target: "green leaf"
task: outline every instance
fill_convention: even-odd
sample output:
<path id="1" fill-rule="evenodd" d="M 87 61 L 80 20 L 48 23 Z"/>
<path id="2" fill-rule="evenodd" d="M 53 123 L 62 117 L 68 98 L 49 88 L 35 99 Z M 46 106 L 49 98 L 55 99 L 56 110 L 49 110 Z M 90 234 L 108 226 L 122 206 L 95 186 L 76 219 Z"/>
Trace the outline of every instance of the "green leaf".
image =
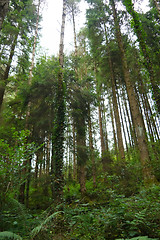
<path id="1" fill-rule="evenodd" d="M 1 240 L 6 239 L 18 240 L 22 240 L 22 239 L 19 235 L 12 233 L 14 232 L 3 231 L 5 232 L 0 232 L 0 238 Z"/>

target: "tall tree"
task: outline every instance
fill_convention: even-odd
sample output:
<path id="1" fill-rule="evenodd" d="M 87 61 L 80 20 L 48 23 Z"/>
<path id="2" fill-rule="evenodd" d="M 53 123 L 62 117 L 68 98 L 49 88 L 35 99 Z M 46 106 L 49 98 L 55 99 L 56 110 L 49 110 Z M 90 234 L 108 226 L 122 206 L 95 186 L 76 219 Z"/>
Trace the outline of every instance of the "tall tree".
<path id="1" fill-rule="evenodd" d="M 52 174 L 52 180 L 51 178 L 52 184 L 52 193 L 55 198 L 57 201 L 61 201 L 63 188 L 63 147 L 64 139 L 65 109 L 64 89 L 63 76 L 64 52 L 63 50 L 64 48 L 64 32 L 65 28 L 66 10 L 66 0 L 63 0 L 62 24 L 61 27 L 60 43 L 59 48 L 59 61 L 60 67 L 58 73 L 57 91 L 56 94 L 56 115 L 54 123 L 53 135 L 52 139 L 53 147 L 52 154 L 53 152 L 52 161 L 52 170 L 51 168 Z M 54 173 L 54 178 L 53 176 Z"/>
<path id="2" fill-rule="evenodd" d="M 156 102 L 158 111 L 159 111 L 160 114 L 160 90 L 158 84 L 158 82 L 155 77 L 156 76 L 153 68 L 153 64 L 151 58 L 149 50 L 146 43 L 146 34 L 140 21 L 138 13 L 134 10 L 134 5 L 132 2 L 132 0 L 123 0 L 124 5 L 125 5 L 127 10 L 132 17 L 133 19 L 132 25 L 133 23 L 134 30 L 137 36 L 142 53 L 144 57 L 144 64 L 146 67 L 149 73 L 151 83 L 153 91 L 153 96 Z"/>
<path id="3" fill-rule="evenodd" d="M 8 13 L 6 18 L 4 22 L 4 28 L 2 29 L 0 41 L 1 41 L 2 50 L 1 55 L 1 62 L 0 69 L 1 67 L 0 82 L 0 108 L 1 108 L 3 101 L 4 96 L 6 87 L 8 83 L 8 77 L 11 70 L 13 59 L 16 55 L 20 61 L 20 53 L 24 53 L 25 58 L 28 58 L 31 49 L 30 47 L 30 43 L 32 40 L 32 31 L 34 26 L 35 20 L 35 7 L 32 0 L 28 0 L 26 1 L 21 3 L 18 1 L 11 1 L 10 6 L 11 4 L 11 9 Z M 19 49 L 18 54 L 14 54 L 16 53 L 15 49 Z M 26 67 L 22 66 L 23 70 Z M 21 63 L 22 65 L 22 60 Z"/>
<path id="4" fill-rule="evenodd" d="M 155 180 L 154 176 L 149 166 L 148 165 L 149 157 L 149 153 L 148 149 L 147 142 L 146 134 L 143 121 L 142 116 L 139 110 L 138 102 L 137 102 L 132 82 L 131 81 L 129 70 L 123 43 L 119 23 L 118 16 L 117 18 L 117 13 L 114 0 L 110 0 L 110 1 L 112 8 L 114 21 L 115 27 L 116 36 L 121 56 L 124 78 L 128 95 L 129 100 L 130 104 L 130 108 L 132 113 L 133 123 L 135 127 L 140 155 L 140 158 L 143 169 L 143 176 L 145 181 L 151 181 L 151 182 Z"/>

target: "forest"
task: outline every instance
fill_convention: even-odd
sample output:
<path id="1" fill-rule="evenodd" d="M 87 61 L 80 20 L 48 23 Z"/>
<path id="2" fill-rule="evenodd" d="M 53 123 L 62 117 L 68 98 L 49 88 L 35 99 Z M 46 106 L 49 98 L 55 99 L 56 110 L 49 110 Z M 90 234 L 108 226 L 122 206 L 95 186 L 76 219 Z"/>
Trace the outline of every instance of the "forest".
<path id="1" fill-rule="evenodd" d="M 143 4 L 144 0 L 85 0 L 87 4 L 85 25 L 78 32 L 76 22 L 80 14 L 79 7 L 81 0 L 64 0 L 60 18 L 61 29 L 59 43 L 59 54 L 50 56 L 43 52 L 39 53 L 41 28 L 40 24 L 43 18 L 42 11 L 44 0 L 0 0 L 0 7 L 0 239 L 31 240 L 105 240 L 156 240 L 160 239 L 160 108 L 160 0 L 149 0 L 147 10 L 143 11 L 136 8 L 136 4 Z M 72 26 L 74 47 L 70 54 L 65 54 L 65 25 L 68 20 Z"/>

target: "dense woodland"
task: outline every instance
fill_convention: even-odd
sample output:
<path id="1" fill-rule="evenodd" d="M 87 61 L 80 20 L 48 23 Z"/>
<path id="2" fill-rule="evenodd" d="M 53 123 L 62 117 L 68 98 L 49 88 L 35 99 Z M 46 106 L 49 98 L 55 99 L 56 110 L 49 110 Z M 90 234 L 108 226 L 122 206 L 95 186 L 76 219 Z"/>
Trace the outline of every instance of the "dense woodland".
<path id="1" fill-rule="evenodd" d="M 43 17 L 41 13 L 44 1 L 40 0 L 0 0 L 0 7 L 0 211 L 0 239 L 25 239 L 44 240 L 57 239 L 98 240 L 131 239 L 138 240 L 160 239 L 160 127 L 159 123 L 160 109 L 160 0 L 149 0 L 149 11 L 143 12 L 136 8 L 136 3 L 142 4 L 143 0 L 136 1 L 130 0 L 86 0 L 88 7 L 86 11 L 86 25 L 77 33 L 76 22 L 79 15 L 79 0 L 63 0 L 63 4 L 59 50 L 58 56 L 50 56 L 39 54 L 37 50 L 40 46 L 40 23 Z M 73 25 L 74 49 L 69 55 L 64 55 L 65 43 L 65 26 L 67 20 Z"/>

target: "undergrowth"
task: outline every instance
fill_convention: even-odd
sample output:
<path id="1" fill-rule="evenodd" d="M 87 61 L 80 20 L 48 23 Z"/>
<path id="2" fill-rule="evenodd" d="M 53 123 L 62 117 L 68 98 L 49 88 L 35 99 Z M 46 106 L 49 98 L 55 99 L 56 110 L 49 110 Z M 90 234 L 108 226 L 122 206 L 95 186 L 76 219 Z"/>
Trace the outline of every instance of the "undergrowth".
<path id="1" fill-rule="evenodd" d="M 97 203 L 92 201 L 88 201 L 88 195 L 86 198 L 74 200 L 69 204 L 65 203 L 59 206 L 50 208 L 49 212 L 46 211 L 46 217 L 43 215 L 42 223 L 37 228 L 33 230 L 31 235 L 34 240 L 51 239 L 58 239 L 87 240 L 92 239 L 99 240 L 108 239 L 106 240 L 123 239 L 152 239 L 160 239 L 160 186 L 153 186 L 147 190 L 143 189 L 136 195 L 128 198 L 123 195 L 117 195 L 114 191 L 110 191 L 110 199 L 109 197 L 105 203 Z M 135 238 L 140 236 L 142 238 Z"/>
<path id="2" fill-rule="evenodd" d="M 106 190 L 106 198 L 99 202 L 92 198 L 87 194 L 82 198 L 76 198 L 74 194 L 74 185 L 70 186 L 71 191 L 65 190 L 64 197 L 65 195 L 65 200 L 62 204 L 57 206 L 53 203 L 46 211 L 36 214 L 31 213 L 15 200 L 8 199 L 8 200 L 2 212 L 0 219 L 1 230 L 0 239 L 21 239 L 20 236 L 24 239 L 33 240 L 49 240 L 53 239 L 76 240 L 101 240 L 105 239 L 110 240 L 122 239 L 143 240 L 160 239 L 160 187 L 155 185 L 147 189 L 143 188 L 139 193 L 129 197 L 123 195 L 117 194 L 117 192 L 112 189 Z M 13 238 L 2 238 L 5 234 Z M 75 193 L 79 187 L 75 184 Z M 13 237 L 12 233 L 17 234 L 17 238 Z"/>

